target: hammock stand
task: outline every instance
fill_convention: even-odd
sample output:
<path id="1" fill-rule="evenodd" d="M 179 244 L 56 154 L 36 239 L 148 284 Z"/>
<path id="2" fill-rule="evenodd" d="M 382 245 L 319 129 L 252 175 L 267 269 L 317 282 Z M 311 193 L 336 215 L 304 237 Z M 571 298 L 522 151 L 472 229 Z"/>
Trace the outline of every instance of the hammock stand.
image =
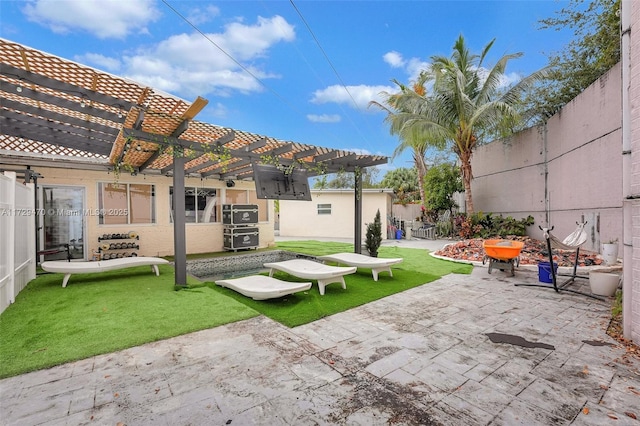
<path id="1" fill-rule="evenodd" d="M 577 228 L 568 236 L 564 240 L 560 240 L 551 233 L 554 227 L 548 228 L 538 227 L 543 231 L 543 235 L 546 241 L 552 280 L 552 286 L 541 284 L 515 284 L 515 286 L 528 286 L 545 288 L 549 289 L 553 288 L 557 293 L 564 291 L 579 294 L 599 300 L 604 300 L 603 298 L 592 294 L 575 290 L 568 288 L 574 282 L 576 278 L 589 279 L 589 276 L 582 276 L 577 274 L 580 246 L 586 242 L 588 237 L 584 229 L 586 222 L 582 223 L 576 222 Z M 563 250 L 575 250 L 575 259 L 572 274 L 557 274 L 554 265 L 552 247 Z M 557 276 L 568 276 L 569 278 L 558 285 Z"/>

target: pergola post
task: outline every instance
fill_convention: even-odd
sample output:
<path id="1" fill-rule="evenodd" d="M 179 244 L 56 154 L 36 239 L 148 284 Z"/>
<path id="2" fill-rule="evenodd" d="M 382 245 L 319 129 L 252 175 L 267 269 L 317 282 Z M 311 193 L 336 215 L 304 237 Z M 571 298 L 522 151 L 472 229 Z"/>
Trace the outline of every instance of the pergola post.
<path id="1" fill-rule="evenodd" d="M 362 173 L 360 168 L 356 167 L 354 171 L 354 193 L 355 203 L 354 228 L 354 252 L 360 254 L 362 250 Z"/>
<path id="2" fill-rule="evenodd" d="M 187 287 L 186 278 L 186 249 L 185 226 L 186 221 L 185 214 L 185 170 L 186 158 L 182 155 L 174 155 L 173 182 L 173 207 L 174 213 L 173 217 L 174 235 L 174 257 L 175 279 L 175 286 Z"/>

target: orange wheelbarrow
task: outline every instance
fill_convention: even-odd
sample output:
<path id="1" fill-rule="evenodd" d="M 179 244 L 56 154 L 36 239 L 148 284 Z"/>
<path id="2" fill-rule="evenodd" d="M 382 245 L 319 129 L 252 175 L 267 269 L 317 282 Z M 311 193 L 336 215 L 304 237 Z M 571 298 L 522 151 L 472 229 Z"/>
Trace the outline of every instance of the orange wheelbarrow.
<path id="1" fill-rule="evenodd" d="M 483 266 L 487 261 L 489 262 L 488 273 L 491 274 L 491 272 L 494 267 L 502 271 L 509 270 L 512 277 L 515 275 L 515 267 L 519 266 L 520 257 L 519 256 L 521 251 L 524 246 L 524 242 L 511 240 L 499 239 L 490 239 L 483 242 L 483 247 L 485 251 L 485 255 L 483 259 Z"/>

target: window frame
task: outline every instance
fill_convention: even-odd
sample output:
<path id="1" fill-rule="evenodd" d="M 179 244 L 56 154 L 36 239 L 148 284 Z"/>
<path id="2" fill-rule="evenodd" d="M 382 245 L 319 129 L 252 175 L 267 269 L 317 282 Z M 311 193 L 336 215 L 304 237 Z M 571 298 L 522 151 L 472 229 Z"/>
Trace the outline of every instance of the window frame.
<path id="1" fill-rule="evenodd" d="M 221 188 L 207 187 L 185 186 L 185 196 L 189 196 L 194 197 L 194 212 L 193 221 L 186 221 L 186 225 L 197 224 L 221 224 L 221 205 L 220 201 L 221 197 Z M 199 195 L 200 190 L 209 191 L 215 191 L 216 203 L 213 210 L 214 214 L 214 221 L 204 222 L 206 221 L 201 221 L 199 215 L 200 211 L 198 208 L 198 197 L 204 197 L 204 195 Z M 169 213 L 170 217 L 169 219 L 170 223 L 174 223 L 173 192 L 174 187 L 170 185 L 169 188 Z M 194 194 L 189 194 L 190 189 Z"/>
<path id="2" fill-rule="evenodd" d="M 316 204 L 317 215 L 332 215 L 332 204 L 330 203 L 320 203 Z"/>
<path id="3" fill-rule="evenodd" d="M 142 225 L 157 225 L 156 202 L 156 184 L 140 183 L 106 182 L 100 180 L 97 184 L 97 189 L 98 207 L 97 211 L 98 225 L 103 226 Z M 150 211 L 150 222 L 132 222 L 132 214 L 131 185 L 144 186 L 150 187 L 150 201 L 149 205 Z M 105 199 L 106 193 L 105 189 L 116 185 L 125 187 L 126 208 L 120 207 L 106 207 Z M 123 223 L 106 223 L 107 217 L 119 217 L 124 215 L 127 220 Z M 105 214 L 110 212 L 113 214 Z"/>

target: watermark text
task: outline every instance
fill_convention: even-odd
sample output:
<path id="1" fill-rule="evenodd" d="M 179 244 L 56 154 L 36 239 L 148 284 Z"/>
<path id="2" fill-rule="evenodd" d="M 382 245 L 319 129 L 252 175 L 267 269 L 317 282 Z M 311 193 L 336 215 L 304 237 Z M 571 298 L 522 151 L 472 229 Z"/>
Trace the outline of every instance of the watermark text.
<path id="1" fill-rule="evenodd" d="M 38 209 L 16 208 L 17 209 L 0 208 L 0 216 L 81 216 L 128 216 L 128 209 L 56 209 L 52 208 L 46 209 Z"/>

